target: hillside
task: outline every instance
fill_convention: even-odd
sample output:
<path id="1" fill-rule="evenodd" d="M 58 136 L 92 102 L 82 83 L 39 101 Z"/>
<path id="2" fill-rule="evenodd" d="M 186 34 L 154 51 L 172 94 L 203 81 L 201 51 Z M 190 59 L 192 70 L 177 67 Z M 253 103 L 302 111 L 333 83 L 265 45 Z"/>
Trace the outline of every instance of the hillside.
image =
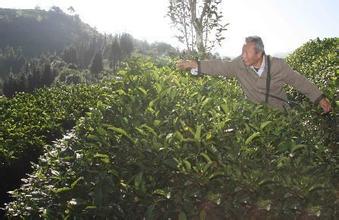
<path id="1" fill-rule="evenodd" d="M 25 56 L 37 56 L 44 52 L 60 52 L 67 46 L 72 44 L 80 40 L 88 40 L 94 37 L 100 36 L 100 34 L 93 28 L 81 21 L 77 15 L 72 16 L 65 13 L 55 6 L 48 11 L 36 9 L 4 9 L 0 8 L 0 48 L 3 48 L 7 46 L 16 47 L 21 47 Z"/>
<path id="2" fill-rule="evenodd" d="M 77 83 L 90 82 L 97 81 L 100 72 L 105 71 L 114 72 L 119 66 L 124 61 L 133 53 L 141 54 L 154 57 L 161 57 L 165 55 L 171 55 L 179 53 L 176 49 L 167 43 L 161 42 L 150 43 L 136 39 L 128 33 L 102 34 L 98 32 L 87 24 L 81 21 L 78 15 L 70 15 L 64 12 L 59 7 L 53 7 L 48 11 L 37 9 L 0 9 L 0 95 L 3 94 L 8 97 L 14 95 L 15 92 L 31 92 L 40 87 L 54 85 L 57 81 Z M 67 68 L 77 69 L 75 72 Z"/>

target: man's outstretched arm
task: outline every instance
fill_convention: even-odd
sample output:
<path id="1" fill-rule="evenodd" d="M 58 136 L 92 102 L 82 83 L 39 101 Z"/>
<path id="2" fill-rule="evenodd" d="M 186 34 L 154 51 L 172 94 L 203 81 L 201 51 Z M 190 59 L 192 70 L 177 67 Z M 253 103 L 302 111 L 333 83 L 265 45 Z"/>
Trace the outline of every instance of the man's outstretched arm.
<path id="1" fill-rule="evenodd" d="M 293 70 L 284 60 L 282 63 L 282 67 L 284 71 L 285 75 L 285 83 L 286 83 L 292 86 L 296 89 L 301 92 L 309 98 L 311 102 L 312 102 L 316 105 L 321 105 L 319 106 L 323 109 L 324 113 L 329 113 L 332 109 L 331 105 L 329 101 L 325 96 L 319 89 L 319 88 L 304 76 L 299 73 L 298 72 Z"/>
<path id="2" fill-rule="evenodd" d="M 177 63 L 177 68 L 182 70 L 186 70 L 191 71 L 189 70 L 196 69 L 198 73 L 198 75 L 203 74 L 215 76 L 233 76 L 236 70 L 236 65 L 234 61 L 213 60 L 203 60 L 199 61 L 193 60 L 179 60 Z"/>

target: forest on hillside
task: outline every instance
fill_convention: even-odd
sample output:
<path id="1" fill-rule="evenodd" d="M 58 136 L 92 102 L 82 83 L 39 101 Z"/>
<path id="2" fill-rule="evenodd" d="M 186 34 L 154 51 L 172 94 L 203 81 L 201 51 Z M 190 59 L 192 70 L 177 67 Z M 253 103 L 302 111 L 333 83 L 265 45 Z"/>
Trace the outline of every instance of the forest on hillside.
<path id="1" fill-rule="evenodd" d="M 128 33 L 113 34 L 102 34 L 98 32 L 93 28 L 81 21 L 78 15 L 71 15 L 64 12 L 59 7 L 52 7 L 49 11 L 34 9 L 27 9 L 23 10 L 17 9 L 0 9 L 0 40 L 0 94 L 7 96 L 12 96 L 17 92 L 31 92 L 35 89 L 53 85 L 57 83 L 63 83 L 70 84 L 95 82 L 104 76 L 115 71 L 121 63 L 133 54 L 141 54 L 153 57 L 169 57 L 178 55 L 178 50 L 167 43 L 161 42 L 150 43 L 138 40 Z"/>

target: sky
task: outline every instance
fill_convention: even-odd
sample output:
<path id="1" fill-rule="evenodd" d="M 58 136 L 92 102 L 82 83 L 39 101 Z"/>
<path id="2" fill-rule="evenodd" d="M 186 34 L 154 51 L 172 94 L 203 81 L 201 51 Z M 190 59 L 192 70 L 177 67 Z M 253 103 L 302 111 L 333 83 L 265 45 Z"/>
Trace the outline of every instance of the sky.
<path id="1" fill-rule="evenodd" d="M 214 51 L 223 56 L 235 57 L 239 55 L 246 36 L 255 35 L 262 37 L 265 45 L 266 54 L 277 55 L 289 53 L 311 39 L 329 37 L 339 37 L 339 13 L 335 13 L 339 8 L 339 0 L 227 0 L 223 0 L 222 9 L 224 17 L 224 22 L 229 23 L 228 29 L 224 34 L 225 39 L 222 43 L 221 47 L 217 47 Z M 0 8 L 15 8 L 26 9 L 38 7 L 48 10 L 52 6 L 57 6 L 66 11 L 71 6 L 75 9 L 75 13 L 79 15 L 82 20 L 103 33 L 113 34 L 125 32 L 130 33 L 135 38 L 152 42 L 165 42 L 182 49 L 183 45 L 179 43 L 175 36 L 175 30 L 171 25 L 170 20 L 166 15 L 168 8 L 168 0 L 97 0 L 93 1 L 75 0 L 0 0 Z"/>

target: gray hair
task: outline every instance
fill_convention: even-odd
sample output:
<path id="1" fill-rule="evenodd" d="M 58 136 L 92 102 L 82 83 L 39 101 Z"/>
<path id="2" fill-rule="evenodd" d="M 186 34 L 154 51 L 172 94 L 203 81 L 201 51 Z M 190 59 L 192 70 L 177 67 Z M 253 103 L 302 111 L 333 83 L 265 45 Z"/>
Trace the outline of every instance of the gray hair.
<path id="1" fill-rule="evenodd" d="M 264 46 L 262 39 L 258 36 L 249 36 L 245 38 L 245 42 L 248 43 L 253 43 L 255 44 L 256 52 L 259 53 L 257 52 L 262 52 L 263 54 L 265 53 Z"/>

